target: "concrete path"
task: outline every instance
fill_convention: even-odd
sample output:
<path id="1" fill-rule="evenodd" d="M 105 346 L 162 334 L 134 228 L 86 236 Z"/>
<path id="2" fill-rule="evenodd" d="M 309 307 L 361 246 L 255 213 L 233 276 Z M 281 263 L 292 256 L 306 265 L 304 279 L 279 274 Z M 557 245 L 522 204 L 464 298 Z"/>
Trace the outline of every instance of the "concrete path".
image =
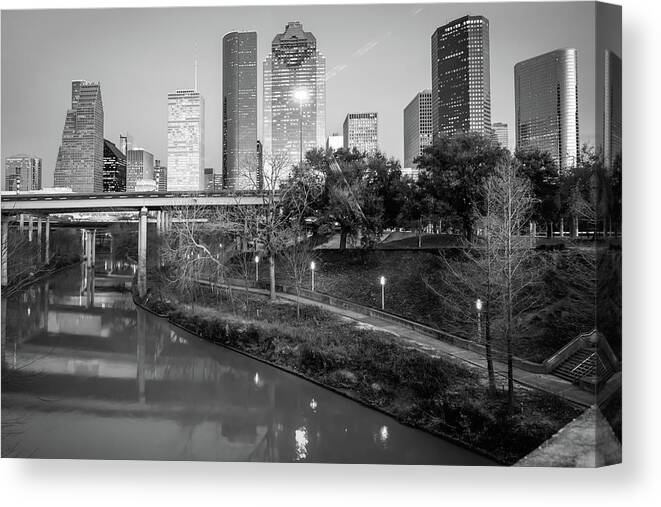
<path id="1" fill-rule="evenodd" d="M 332 306 L 319 302 L 301 297 L 301 304 L 316 306 L 333 313 L 356 322 L 361 326 L 368 327 L 387 332 L 413 348 L 424 351 L 436 357 L 449 356 L 483 369 L 487 368 L 486 360 L 483 355 L 431 337 L 397 324 L 349 310 Z M 514 368 L 514 379 L 516 383 L 529 387 L 557 395 L 571 402 L 584 407 L 589 407 L 595 404 L 595 396 L 581 389 L 569 382 L 549 374 L 534 373 Z M 501 379 L 507 379 L 507 364 L 497 361 L 493 361 L 495 373 Z M 284 293 L 278 291 L 277 295 L 280 300 L 296 301 L 296 296 Z M 254 288 L 249 288 L 249 292 L 268 295 L 269 290 Z M 246 290 L 243 286 L 231 286 L 237 290 Z"/>

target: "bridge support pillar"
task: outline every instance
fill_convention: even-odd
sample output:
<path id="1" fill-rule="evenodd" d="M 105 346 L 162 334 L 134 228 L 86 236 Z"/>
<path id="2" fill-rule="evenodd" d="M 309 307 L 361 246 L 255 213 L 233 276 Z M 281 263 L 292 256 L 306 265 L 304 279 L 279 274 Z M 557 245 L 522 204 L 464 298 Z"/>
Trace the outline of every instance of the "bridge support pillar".
<path id="1" fill-rule="evenodd" d="M 1 284 L 4 288 L 8 282 L 8 256 L 9 252 L 8 243 L 8 218 L 2 215 L 1 224 L 2 244 L 1 267 Z M 6 318 L 2 318 L 3 324 Z M 5 300 L 3 297 L 3 305 Z M 6 313 L 2 314 L 6 317 Z M 4 332 L 3 334 L 3 340 L 4 338 Z"/>
<path id="2" fill-rule="evenodd" d="M 50 217 L 51 216 L 47 215 L 45 225 L 45 262 L 48 263 L 50 262 Z"/>
<path id="3" fill-rule="evenodd" d="M 157 211 L 156 222 L 156 229 L 157 235 L 159 235 L 160 236 L 163 231 L 163 212 L 160 210 Z"/>
<path id="4" fill-rule="evenodd" d="M 148 211 L 146 207 L 142 207 L 139 214 L 138 248 L 138 292 L 141 297 L 144 297 L 146 293 L 146 287 L 147 283 L 146 278 L 146 266 L 147 244 L 147 215 Z"/>
<path id="5" fill-rule="evenodd" d="M 42 230 L 43 220 L 41 216 L 40 215 L 37 219 L 37 241 L 39 256 L 39 262 L 43 261 L 42 260 Z"/>
<path id="6" fill-rule="evenodd" d="M 28 224 L 28 241 L 31 242 L 32 242 L 33 236 L 33 226 L 34 218 L 31 214 L 29 217 Z"/>
<path id="7" fill-rule="evenodd" d="M 22 212 L 19 216 L 19 230 L 21 233 L 24 232 L 25 228 L 25 216 Z"/>

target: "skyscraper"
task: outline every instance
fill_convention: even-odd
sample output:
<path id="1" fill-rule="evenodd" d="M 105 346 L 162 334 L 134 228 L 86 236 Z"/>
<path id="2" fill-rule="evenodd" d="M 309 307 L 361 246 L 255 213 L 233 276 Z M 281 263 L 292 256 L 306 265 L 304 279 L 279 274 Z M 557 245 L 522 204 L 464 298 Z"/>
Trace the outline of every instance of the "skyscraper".
<path id="1" fill-rule="evenodd" d="M 104 140 L 104 159 L 103 182 L 103 192 L 126 192 L 126 187 L 127 165 L 126 157 L 115 144 L 108 140 Z"/>
<path id="2" fill-rule="evenodd" d="M 156 190 L 156 183 L 154 177 L 154 161 L 153 154 L 141 148 L 136 148 L 127 152 L 127 172 L 126 191 L 129 192 L 151 190 Z"/>
<path id="3" fill-rule="evenodd" d="M 133 148 L 133 137 L 128 132 L 124 134 L 120 134 L 119 138 L 120 140 L 119 148 L 120 152 L 126 156 L 127 152 Z"/>
<path id="4" fill-rule="evenodd" d="M 213 191 L 214 189 L 214 169 L 212 168 L 204 168 L 204 187 L 203 189 L 207 191 Z"/>
<path id="5" fill-rule="evenodd" d="M 375 111 L 368 113 L 349 113 L 346 117 L 343 126 L 343 138 L 344 148 L 351 149 L 355 148 L 360 152 L 373 153 L 378 150 L 378 115 Z"/>
<path id="6" fill-rule="evenodd" d="M 9 191 L 21 191 L 40 190 L 42 187 L 42 159 L 24 154 L 10 156 L 5 158 L 5 189 Z"/>
<path id="7" fill-rule="evenodd" d="M 508 123 L 497 122 L 492 124 L 492 132 L 494 140 L 498 143 L 501 147 L 509 149 L 509 138 Z"/>
<path id="8" fill-rule="evenodd" d="M 604 160 L 606 167 L 611 167 L 618 154 L 621 154 L 622 148 L 622 63 L 620 58 L 613 52 L 609 50 L 604 50 L 604 107 L 603 130 L 603 137 L 602 141 Z"/>
<path id="9" fill-rule="evenodd" d="M 172 191 L 200 190 L 204 188 L 204 99 L 196 89 L 187 89 L 168 94 L 168 189 Z"/>
<path id="10" fill-rule="evenodd" d="M 223 37 L 223 61 L 222 65 L 223 87 L 222 93 L 223 123 L 223 163 L 222 172 L 226 188 L 241 190 L 257 187 L 257 164 L 256 157 L 257 125 L 257 32 L 230 32 Z"/>
<path id="11" fill-rule="evenodd" d="M 306 151 L 324 145 L 326 111 L 325 106 L 326 95 L 325 86 L 325 57 L 318 51 L 316 38 L 309 32 L 304 32 L 301 22 L 290 22 L 286 25 L 284 33 L 277 34 L 272 42 L 271 53 L 264 62 L 264 151 L 267 157 L 266 166 L 269 155 L 287 154 L 291 164 L 298 163 Z"/>
<path id="12" fill-rule="evenodd" d="M 561 169 L 569 168 L 575 165 L 578 156 L 579 142 L 577 77 L 577 51 L 573 49 L 558 49 L 518 63 L 514 67 L 515 89 L 515 115 L 516 149 L 534 148 L 549 152 Z"/>
<path id="13" fill-rule="evenodd" d="M 404 109 L 404 168 L 414 168 L 418 165 L 414 163 L 414 159 L 422 154 L 423 149 L 432 145 L 433 135 L 432 112 L 432 95 L 431 90 L 423 90 L 417 94 L 411 102 Z"/>
<path id="14" fill-rule="evenodd" d="M 99 82 L 91 82 L 78 80 L 72 82 L 72 107 L 68 110 L 63 130 L 62 141 L 57 158 L 54 176 L 54 183 L 56 187 L 69 187 L 75 192 L 102 192 L 103 188 L 104 117 L 100 86 Z"/>
<path id="15" fill-rule="evenodd" d="M 160 160 L 154 160 L 154 180 L 155 180 L 158 192 L 167 192 L 167 167 L 161 165 Z"/>
<path id="16" fill-rule="evenodd" d="M 491 124 L 489 27 L 487 18 L 480 16 L 465 16 L 438 28 L 431 37 L 432 71 L 432 109 L 433 135 L 445 134 L 451 136 L 459 132 L 476 132 L 489 135 Z"/>

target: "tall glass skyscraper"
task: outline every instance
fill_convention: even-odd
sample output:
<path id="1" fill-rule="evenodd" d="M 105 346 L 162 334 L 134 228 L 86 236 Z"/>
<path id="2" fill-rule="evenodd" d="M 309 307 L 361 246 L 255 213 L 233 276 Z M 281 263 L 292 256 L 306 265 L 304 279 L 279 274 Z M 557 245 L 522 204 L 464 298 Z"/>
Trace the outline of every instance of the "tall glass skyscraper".
<path id="1" fill-rule="evenodd" d="M 378 150 L 378 115 L 375 111 L 370 113 L 349 113 L 346 117 L 343 126 L 343 138 L 344 148 L 349 149 L 356 148 L 359 152 L 373 153 Z"/>
<path id="2" fill-rule="evenodd" d="M 278 34 L 273 38 L 271 53 L 264 62 L 264 151 L 267 157 L 264 164 L 268 165 L 268 155 L 287 153 L 291 164 L 296 164 L 307 150 L 324 146 L 326 110 L 325 72 L 326 66 L 325 57 L 318 51 L 316 38 L 309 32 L 304 32 L 301 22 L 290 22 L 286 25 L 284 33 Z"/>
<path id="3" fill-rule="evenodd" d="M 434 136 L 443 134 L 451 136 L 460 132 L 475 132 L 489 134 L 491 125 L 489 26 L 487 18 L 480 16 L 465 16 L 438 28 L 431 37 L 432 71 L 432 116 Z"/>
<path id="4" fill-rule="evenodd" d="M 40 190 L 42 187 L 42 159 L 24 154 L 10 156 L 5 158 L 5 190 L 12 191 L 21 191 Z"/>
<path id="5" fill-rule="evenodd" d="M 104 140 L 104 159 L 103 192 L 126 192 L 126 187 L 127 165 L 126 157 L 115 144 L 108 140 Z"/>
<path id="6" fill-rule="evenodd" d="M 432 145 L 433 135 L 432 110 L 432 95 L 431 90 L 423 90 L 417 94 L 413 100 L 404 108 L 404 163 L 403 168 L 416 168 L 417 164 L 414 163 L 414 159 L 422 154 L 423 149 Z"/>
<path id="7" fill-rule="evenodd" d="M 577 72 L 577 49 L 568 48 L 555 50 L 518 63 L 514 67 L 516 149 L 534 148 L 549 152 L 561 169 L 566 169 L 574 166 L 577 160 L 579 145 Z"/>
<path id="8" fill-rule="evenodd" d="M 204 99 L 197 90 L 187 89 L 168 94 L 168 153 L 167 164 L 168 172 L 167 186 L 169 191 L 191 191 L 204 189 Z"/>
<path id="9" fill-rule="evenodd" d="M 492 128 L 493 138 L 501 147 L 509 149 L 509 128 L 507 123 L 497 122 L 492 124 Z"/>
<path id="10" fill-rule="evenodd" d="M 67 112 L 63 132 L 61 145 L 57 157 L 54 178 L 55 187 L 69 187 L 75 192 L 103 192 L 103 185 L 104 117 L 100 86 L 99 82 L 91 82 L 79 80 L 72 82 L 72 107 Z"/>
<path id="11" fill-rule="evenodd" d="M 223 39 L 222 85 L 223 131 L 223 179 L 225 188 L 241 190 L 256 188 L 258 179 L 256 146 L 257 138 L 257 32 L 232 32 L 225 35 Z"/>
<path id="12" fill-rule="evenodd" d="M 604 161 L 607 167 L 611 167 L 615 159 L 622 151 L 622 63 L 620 58 L 613 52 L 609 50 L 604 50 L 604 103 L 603 136 L 602 142 Z"/>

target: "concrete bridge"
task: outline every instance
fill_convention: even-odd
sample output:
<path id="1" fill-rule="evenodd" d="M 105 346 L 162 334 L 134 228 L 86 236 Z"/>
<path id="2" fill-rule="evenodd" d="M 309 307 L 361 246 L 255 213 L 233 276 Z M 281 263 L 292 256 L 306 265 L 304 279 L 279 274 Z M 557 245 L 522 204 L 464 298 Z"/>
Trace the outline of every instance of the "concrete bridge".
<path id="1" fill-rule="evenodd" d="M 158 235 L 170 229 L 172 222 L 172 210 L 181 207 L 261 206 L 266 202 L 268 194 L 261 191 L 224 191 L 216 192 L 196 191 L 194 192 L 141 192 L 119 193 L 69 193 L 53 194 L 35 193 L 3 194 L 0 204 L 2 216 L 2 244 L 6 246 L 10 216 L 18 221 L 20 232 L 27 231 L 29 242 L 36 241 L 45 261 L 50 258 L 50 244 L 51 214 L 96 212 L 124 212 L 131 211 L 139 213 L 138 228 L 138 287 L 142 295 L 146 289 L 147 221 L 149 212 L 155 212 L 156 228 Z M 88 227 L 82 229 L 82 247 L 83 257 L 89 260 L 88 265 L 93 269 L 95 256 L 96 228 Z M 3 250 L 2 261 L 2 287 L 8 283 L 7 263 L 7 250 Z M 45 239 L 45 249 L 42 249 L 42 232 Z"/>

